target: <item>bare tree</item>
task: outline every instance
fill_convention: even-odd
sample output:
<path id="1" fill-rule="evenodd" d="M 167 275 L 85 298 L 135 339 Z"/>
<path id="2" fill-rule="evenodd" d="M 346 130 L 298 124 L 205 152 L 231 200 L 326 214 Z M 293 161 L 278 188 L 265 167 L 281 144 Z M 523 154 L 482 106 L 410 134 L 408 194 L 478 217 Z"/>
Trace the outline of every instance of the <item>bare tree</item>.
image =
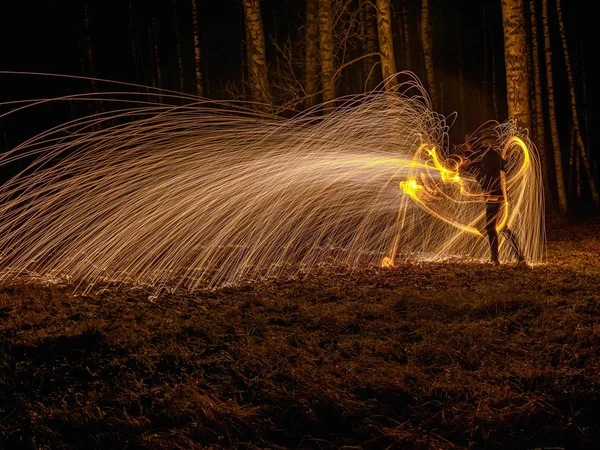
<path id="1" fill-rule="evenodd" d="M 508 111 L 509 119 L 514 119 L 520 128 L 530 129 L 531 121 L 529 102 L 529 84 L 527 60 L 527 40 L 524 11 L 524 0 L 501 0 L 504 35 L 506 76 Z"/>
<path id="2" fill-rule="evenodd" d="M 463 56 L 462 39 L 460 39 L 460 33 L 457 42 L 457 53 L 458 75 L 458 86 L 460 119 L 460 128 L 463 133 L 466 131 L 466 122 L 465 118 L 466 114 L 465 105 L 466 105 L 465 96 L 464 70 L 463 63 Z M 462 32 L 460 18 L 457 18 L 457 27 L 458 33 Z"/>
<path id="3" fill-rule="evenodd" d="M 568 49 L 560 0 L 556 0 L 556 4 L 559 28 L 562 44 L 569 87 L 572 122 L 574 137 L 581 154 L 581 161 L 585 170 L 589 187 L 593 202 L 596 207 L 600 207 L 600 200 L 586 146 L 583 140 L 581 130 L 577 109 L 577 100 L 569 52 Z"/>
<path id="4" fill-rule="evenodd" d="M 550 133 L 552 142 L 554 159 L 554 170 L 556 177 L 556 182 L 559 210 L 562 214 L 566 214 L 568 206 L 563 169 L 557 121 L 554 88 L 554 81 L 552 69 L 552 51 L 550 39 L 550 34 L 548 14 L 548 0 L 542 0 L 542 17 L 544 40 L 544 49 L 546 72 L 546 79 L 548 99 L 548 108 L 550 129 Z"/>
<path id="5" fill-rule="evenodd" d="M 423 53 L 428 86 L 428 90 L 434 109 L 440 108 L 437 96 L 437 92 L 435 82 L 433 58 L 433 51 L 430 19 L 429 14 L 429 0 L 422 0 L 421 11 L 421 34 Z"/>
<path id="6" fill-rule="evenodd" d="M 386 90 L 393 90 L 397 85 L 397 80 L 395 76 L 396 68 L 393 40 L 393 35 L 391 25 L 391 15 L 390 0 L 377 0 L 376 4 L 379 45 L 382 71 L 382 75 L 385 82 L 385 86 Z"/>
<path id="7" fill-rule="evenodd" d="M 181 44 L 180 33 L 180 29 L 178 17 L 178 9 L 177 0 L 173 0 L 173 16 L 176 45 L 177 58 L 179 77 L 179 88 L 180 92 L 184 92 L 185 88 L 185 81 L 183 65 L 183 60 Z"/>
<path id="8" fill-rule="evenodd" d="M 412 62 L 411 45 L 410 35 L 409 28 L 409 23 L 410 19 L 408 13 L 408 6 L 406 0 L 402 0 L 401 7 L 401 16 L 403 44 L 402 48 L 404 52 L 405 66 L 409 70 L 411 67 Z"/>
<path id="9" fill-rule="evenodd" d="M 136 32 L 136 28 L 134 20 L 133 9 L 133 0 L 129 0 L 128 6 L 129 18 L 129 29 L 131 41 L 131 51 L 132 65 L 134 69 L 134 75 L 137 82 L 138 71 L 137 73 L 139 52 L 138 49 L 138 37 Z"/>
<path id="10" fill-rule="evenodd" d="M 305 91 L 306 95 L 305 102 L 305 107 L 310 107 L 315 105 L 317 101 L 317 97 L 319 80 L 319 68 L 320 64 L 319 51 L 318 7 L 318 0 L 306 0 L 305 46 Z"/>
<path id="11" fill-rule="evenodd" d="M 85 36 L 85 43 L 86 59 L 87 67 L 83 67 L 84 71 L 88 77 L 92 77 L 91 83 L 92 85 L 92 91 L 95 92 L 99 89 L 98 88 L 97 82 L 94 78 L 96 77 L 96 68 L 95 57 L 93 49 L 91 33 L 90 19 L 89 6 L 86 0 L 83 5 L 84 16 Z"/>
<path id="12" fill-rule="evenodd" d="M 321 78 L 323 90 L 323 102 L 330 102 L 336 98 L 335 77 L 336 72 L 333 36 L 332 0 L 318 0 L 319 4 L 318 13 L 318 19 L 320 43 L 321 67 Z"/>
<path id="13" fill-rule="evenodd" d="M 540 57 L 538 41 L 539 32 L 537 22 L 536 0 L 529 0 L 532 40 L 532 54 L 533 72 L 534 104 L 535 140 L 539 153 L 541 162 L 544 188 L 546 198 L 550 199 L 549 176 L 549 171 L 545 143 L 545 126 L 543 110 L 542 90 L 542 83 L 540 67 Z"/>
<path id="14" fill-rule="evenodd" d="M 490 55 L 489 30 L 489 24 L 485 4 L 482 4 L 483 25 L 483 81 L 482 85 L 483 89 L 483 110 L 487 118 L 489 111 L 489 64 Z"/>
<path id="15" fill-rule="evenodd" d="M 247 43 L 248 67 L 250 91 L 254 100 L 260 103 L 271 105 L 272 101 L 271 91 L 268 76 L 268 72 L 266 58 L 264 34 L 259 0 L 243 0 L 245 15 L 245 22 L 248 42 Z"/>
<path id="16" fill-rule="evenodd" d="M 159 47 L 159 39 L 157 23 L 155 16 L 152 19 L 151 37 L 154 67 L 154 69 L 156 80 L 155 86 L 159 88 L 163 88 L 163 80 Z M 163 100 L 159 95 L 159 101 Z"/>
<path id="17" fill-rule="evenodd" d="M 375 72 L 379 62 L 375 55 L 378 53 L 377 28 L 375 8 L 371 0 L 360 0 L 360 12 L 361 34 L 363 53 L 373 55 L 364 58 L 363 63 L 363 70 L 365 81 L 365 90 L 370 91 L 375 88 L 379 74 Z"/>

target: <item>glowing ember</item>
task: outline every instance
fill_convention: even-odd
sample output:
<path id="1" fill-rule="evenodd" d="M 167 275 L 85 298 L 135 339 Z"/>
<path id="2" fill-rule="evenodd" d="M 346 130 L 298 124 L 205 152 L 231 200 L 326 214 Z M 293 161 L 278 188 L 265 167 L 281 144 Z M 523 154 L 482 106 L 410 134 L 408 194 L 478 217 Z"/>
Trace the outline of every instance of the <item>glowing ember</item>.
<path id="1" fill-rule="evenodd" d="M 382 261 L 381 266 L 383 268 L 389 268 L 394 267 L 392 259 L 388 257 L 384 257 Z"/>
<path id="2" fill-rule="evenodd" d="M 410 196 L 416 200 L 418 199 L 417 194 L 418 191 L 423 189 L 423 186 L 419 185 L 414 177 L 412 177 L 405 181 L 401 181 L 399 184 L 404 193 Z"/>
<path id="3" fill-rule="evenodd" d="M 38 157 L 29 168 L 0 187 L 0 252 L 3 266 L 0 281 L 15 278 L 26 272 L 49 277 L 65 275 L 87 287 L 99 281 L 147 283 L 159 290 L 166 285 L 191 290 L 305 271 L 327 262 L 351 268 L 370 266 L 392 267 L 394 261 L 465 256 L 488 259 L 489 247 L 482 235 L 485 199 L 473 179 L 458 176 L 458 159 L 451 158 L 445 119 L 430 110 L 420 84 L 415 80 L 399 86 L 397 94 L 378 92 L 346 99 L 346 103 L 330 114 L 319 118 L 308 112 L 291 119 L 271 118 L 240 107 L 199 99 L 185 106 L 147 105 L 89 116 L 41 134 L 0 156 L 0 166 L 27 157 Z M 500 229 L 506 225 L 515 231 L 528 262 L 541 260 L 544 250 L 543 204 L 537 155 L 526 138 L 509 123 L 496 125 L 510 166 L 506 184 L 508 199 Z M 513 257 L 501 240 L 500 257 L 507 261 Z M 58 100 L 88 99 L 76 95 Z"/>

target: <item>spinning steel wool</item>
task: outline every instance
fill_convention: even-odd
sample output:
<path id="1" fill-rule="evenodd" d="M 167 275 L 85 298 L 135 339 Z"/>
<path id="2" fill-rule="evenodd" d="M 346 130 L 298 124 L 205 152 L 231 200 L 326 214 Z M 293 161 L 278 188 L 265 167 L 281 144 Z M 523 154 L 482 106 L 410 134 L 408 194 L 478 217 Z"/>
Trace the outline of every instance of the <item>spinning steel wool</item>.
<path id="1" fill-rule="evenodd" d="M 0 281 L 32 273 L 44 277 L 68 277 L 87 290 L 99 282 L 150 284 L 154 290 L 180 287 L 189 290 L 306 271 L 324 263 L 348 267 L 391 266 L 400 261 L 438 260 L 450 257 L 488 258 L 489 249 L 482 235 L 484 218 L 483 195 L 472 178 L 458 176 L 456 157 L 452 157 L 445 118 L 432 111 L 421 85 L 414 77 L 392 93 L 376 92 L 343 99 L 332 113 L 318 117 L 313 109 L 290 119 L 271 117 L 234 104 L 198 99 L 179 106 L 143 103 L 85 117 L 46 131 L 0 156 L 0 166 L 29 157 L 36 161 L 0 187 Z M 505 212 L 499 228 L 508 225 L 516 232 L 528 263 L 540 262 L 544 249 L 543 206 L 539 165 L 536 152 L 526 136 L 508 124 L 493 124 L 509 164 Z M 111 97 L 109 93 L 53 99 L 59 102 Z M 132 94 L 112 94 L 113 101 L 131 101 Z M 501 240 L 501 258 L 508 261 L 512 256 Z"/>

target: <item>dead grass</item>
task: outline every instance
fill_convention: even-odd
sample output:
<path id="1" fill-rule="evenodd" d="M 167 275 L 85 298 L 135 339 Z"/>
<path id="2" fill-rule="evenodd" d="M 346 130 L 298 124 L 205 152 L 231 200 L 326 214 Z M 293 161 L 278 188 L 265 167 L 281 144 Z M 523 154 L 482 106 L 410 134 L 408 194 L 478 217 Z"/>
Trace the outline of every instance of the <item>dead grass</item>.
<path id="1" fill-rule="evenodd" d="M 392 270 L 371 270 L 346 275 L 329 268 L 305 277 L 194 295 L 175 294 L 151 302 L 143 291 L 105 292 L 90 296 L 75 296 L 69 288 L 16 285 L 0 287 L 0 448 L 58 449 L 105 448 L 189 449 L 196 448 L 354 448 L 447 449 L 459 448 L 522 449 L 552 445 L 576 450 L 600 447 L 600 222 L 566 225 L 549 233 L 549 265 L 530 268 L 451 264 L 406 265 Z"/>

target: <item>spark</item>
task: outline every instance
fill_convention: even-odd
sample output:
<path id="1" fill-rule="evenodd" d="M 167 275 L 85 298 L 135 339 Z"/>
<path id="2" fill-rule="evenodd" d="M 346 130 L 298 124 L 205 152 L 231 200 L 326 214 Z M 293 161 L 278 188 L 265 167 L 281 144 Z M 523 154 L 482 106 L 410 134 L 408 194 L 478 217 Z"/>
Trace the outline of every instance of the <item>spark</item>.
<path id="1" fill-rule="evenodd" d="M 309 271 L 326 263 L 352 269 L 374 266 L 395 267 L 399 261 L 440 260 L 453 256 L 487 259 L 489 250 L 482 236 L 485 197 L 473 179 L 458 175 L 458 161 L 451 153 L 445 117 L 431 110 L 425 91 L 416 78 L 409 74 L 409 80 L 392 93 L 380 91 L 341 99 L 341 107 L 322 117 L 313 108 L 288 120 L 253 111 L 247 105 L 181 97 L 184 105 L 153 104 L 145 100 L 131 107 L 133 93 L 98 93 L 29 102 L 29 106 L 52 101 L 88 101 L 92 98 L 122 102 L 122 107 L 74 120 L 37 135 L 0 156 L 0 166 L 32 159 L 31 165 L 0 186 L 0 282 L 28 275 L 74 280 L 84 291 L 100 283 L 150 285 L 154 290 L 182 288 L 191 291 Z M 535 263 L 544 257 L 543 203 L 537 152 L 525 134 L 510 123 L 493 124 L 499 134 L 504 156 L 511 162 L 506 182 L 507 200 L 499 229 L 507 225 L 516 232 L 528 262 Z M 508 262 L 513 257 L 501 242 L 501 257 Z M 16 112 L 29 108 L 26 104 L 17 104 Z"/>

